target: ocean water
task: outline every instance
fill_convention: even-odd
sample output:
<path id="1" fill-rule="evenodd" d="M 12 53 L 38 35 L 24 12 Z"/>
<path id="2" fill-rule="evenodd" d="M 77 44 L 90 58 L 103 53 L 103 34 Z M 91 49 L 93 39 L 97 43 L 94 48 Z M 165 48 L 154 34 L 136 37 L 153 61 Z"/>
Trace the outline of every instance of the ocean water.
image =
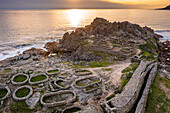
<path id="1" fill-rule="evenodd" d="M 150 27 L 155 30 L 155 32 L 163 36 L 165 40 L 170 40 L 170 11 L 166 10 L 146 10 L 118 9 L 84 10 L 73 9 L 71 10 L 0 10 L 0 60 L 7 59 L 5 58 L 11 57 L 23 52 L 23 51 L 32 47 L 43 48 L 44 44 L 49 41 L 53 41 L 57 40 L 61 38 L 65 32 L 70 32 L 78 27 L 82 27 L 89 24 L 97 17 L 101 17 L 107 19 L 112 22 L 117 21 L 127 21 L 138 24 L 142 26 L 146 26 Z"/>

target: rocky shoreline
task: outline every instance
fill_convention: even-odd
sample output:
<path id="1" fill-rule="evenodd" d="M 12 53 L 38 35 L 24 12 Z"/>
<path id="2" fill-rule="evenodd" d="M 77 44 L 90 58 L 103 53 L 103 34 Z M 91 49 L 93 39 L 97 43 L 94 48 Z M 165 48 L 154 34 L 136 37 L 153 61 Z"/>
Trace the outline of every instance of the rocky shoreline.
<path id="1" fill-rule="evenodd" d="M 127 22 L 114 22 L 112 23 L 102 18 L 96 18 L 91 24 L 82 28 L 78 28 L 71 33 L 65 33 L 61 40 L 54 42 L 49 42 L 44 46 L 47 50 L 32 48 L 23 52 L 24 53 L 17 56 L 0 61 L 0 92 L 3 92 L 0 96 L 0 107 L 2 112 L 14 112 L 20 109 L 25 112 L 53 112 L 62 113 L 74 111 L 86 113 L 95 113 L 93 112 L 102 113 L 104 112 L 109 113 L 128 113 L 137 102 L 136 113 L 140 112 L 144 112 L 149 91 L 154 78 L 158 70 L 164 74 L 169 80 L 170 67 L 169 69 L 170 57 L 170 41 L 161 42 L 160 40 L 161 36 L 157 34 L 150 28 L 141 26 Z M 23 101 L 26 106 L 23 107 L 19 106 Z"/>

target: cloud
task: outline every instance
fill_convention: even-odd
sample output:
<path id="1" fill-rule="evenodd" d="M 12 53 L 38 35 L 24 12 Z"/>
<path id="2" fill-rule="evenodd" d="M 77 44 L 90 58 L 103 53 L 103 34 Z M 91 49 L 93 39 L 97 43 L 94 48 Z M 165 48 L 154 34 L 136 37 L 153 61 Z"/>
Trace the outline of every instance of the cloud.
<path id="1" fill-rule="evenodd" d="M 113 8 L 117 9 L 120 8 L 133 8 L 148 7 L 147 5 L 142 5 L 144 6 L 138 5 L 131 5 L 119 3 L 115 3 L 104 0 L 0 0 L 0 9 L 37 9 L 56 8 L 87 8 L 85 9 L 92 8 Z"/>

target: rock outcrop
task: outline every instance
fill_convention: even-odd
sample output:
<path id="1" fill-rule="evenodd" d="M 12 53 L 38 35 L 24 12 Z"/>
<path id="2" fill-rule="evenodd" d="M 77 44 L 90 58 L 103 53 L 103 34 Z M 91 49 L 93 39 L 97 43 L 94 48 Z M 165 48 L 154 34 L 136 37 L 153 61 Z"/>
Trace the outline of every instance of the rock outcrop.
<path id="1" fill-rule="evenodd" d="M 147 27 L 140 27 L 140 26 L 136 24 L 132 24 L 126 21 L 124 22 L 116 22 L 112 23 L 102 18 L 96 18 L 91 24 L 86 26 L 83 28 L 78 28 L 74 31 L 69 34 L 68 32 L 64 34 L 63 38 L 57 42 L 51 42 L 46 44 L 45 47 L 50 52 L 59 53 L 63 56 L 68 59 L 79 61 L 82 60 L 89 61 L 100 60 L 104 58 L 113 56 L 115 57 L 119 57 L 116 59 L 122 58 L 126 59 L 129 56 L 131 56 L 130 54 L 128 55 L 125 51 L 121 51 L 121 48 L 128 47 L 133 49 L 130 53 L 134 54 L 135 52 L 135 45 L 138 44 L 146 44 L 145 40 L 150 38 L 151 37 L 152 37 L 157 40 L 162 37 L 156 34 L 155 34 L 153 30 Z"/>

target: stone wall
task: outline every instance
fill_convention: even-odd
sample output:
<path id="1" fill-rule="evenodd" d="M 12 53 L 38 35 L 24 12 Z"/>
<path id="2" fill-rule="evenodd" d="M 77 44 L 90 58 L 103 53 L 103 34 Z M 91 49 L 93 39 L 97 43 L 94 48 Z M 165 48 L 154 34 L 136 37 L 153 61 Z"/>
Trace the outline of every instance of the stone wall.
<path id="1" fill-rule="evenodd" d="M 154 79 L 157 71 L 157 63 L 155 63 L 154 66 L 151 71 L 148 78 L 146 85 L 141 98 L 139 102 L 138 103 L 135 113 L 144 113 L 147 100 L 148 96 L 149 90 Z"/>
<path id="2" fill-rule="evenodd" d="M 152 62 L 145 61 L 141 61 L 140 65 L 139 66 L 136 70 L 132 76 L 132 77 L 125 87 L 124 88 L 121 94 L 117 94 L 115 97 L 108 101 L 103 102 L 102 104 L 106 109 L 106 111 L 111 112 L 121 113 L 125 113 L 129 111 L 130 111 L 131 107 L 132 108 L 136 101 L 139 95 L 140 90 L 142 86 L 142 85 L 144 82 L 145 77 L 150 70 L 153 66 L 152 64 L 150 65 L 148 65 Z"/>

